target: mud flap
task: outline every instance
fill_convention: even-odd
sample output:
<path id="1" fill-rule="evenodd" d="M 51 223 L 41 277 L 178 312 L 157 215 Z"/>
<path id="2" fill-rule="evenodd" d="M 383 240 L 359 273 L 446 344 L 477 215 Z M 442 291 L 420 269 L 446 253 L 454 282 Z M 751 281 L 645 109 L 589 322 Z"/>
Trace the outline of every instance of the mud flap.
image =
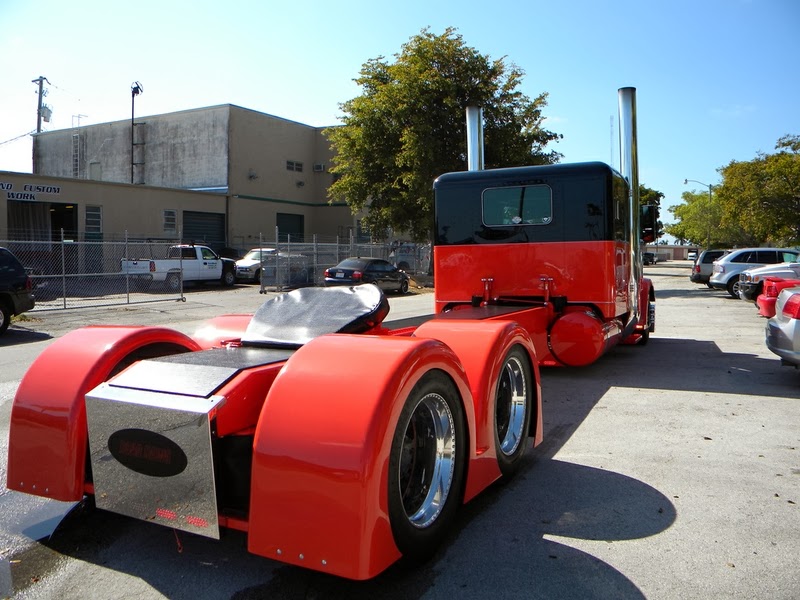
<path id="1" fill-rule="evenodd" d="M 104 383 L 86 394 L 86 409 L 89 434 L 89 446 L 96 504 L 98 508 L 219 540 L 219 523 L 216 498 L 211 436 L 214 417 L 224 398 L 219 396 L 204 398 L 135 390 Z"/>

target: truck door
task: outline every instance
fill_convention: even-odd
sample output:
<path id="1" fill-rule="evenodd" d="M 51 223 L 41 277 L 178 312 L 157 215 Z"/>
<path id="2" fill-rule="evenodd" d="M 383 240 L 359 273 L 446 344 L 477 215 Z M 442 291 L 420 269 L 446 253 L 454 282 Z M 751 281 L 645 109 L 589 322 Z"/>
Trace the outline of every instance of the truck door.
<path id="1" fill-rule="evenodd" d="M 201 253 L 200 269 L 201 271 L 200 279 L 215 279 L 221 277 L 222 273 L 221 272 L 222 264 L 219 258 L 211 249 L 204 247 L 200 249 Z"/>

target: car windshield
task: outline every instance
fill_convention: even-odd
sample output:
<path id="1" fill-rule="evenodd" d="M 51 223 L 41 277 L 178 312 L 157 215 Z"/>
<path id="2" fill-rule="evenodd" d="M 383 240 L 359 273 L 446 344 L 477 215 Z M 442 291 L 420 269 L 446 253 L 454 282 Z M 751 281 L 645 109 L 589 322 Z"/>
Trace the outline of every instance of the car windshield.
<path id="1" fill-rule="evenodd" d="M 254 249 L 249 251 L 244 257 L 243 259 L 260 261 L 262 257 L 268 256 L 274 254 L 274 249 L 265 248 L 263 249 Z"/>

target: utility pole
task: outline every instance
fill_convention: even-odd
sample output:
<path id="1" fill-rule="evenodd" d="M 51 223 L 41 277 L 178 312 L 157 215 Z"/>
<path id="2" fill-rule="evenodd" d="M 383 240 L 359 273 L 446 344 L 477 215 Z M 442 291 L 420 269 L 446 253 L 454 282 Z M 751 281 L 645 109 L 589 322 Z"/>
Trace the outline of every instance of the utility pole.
<path id="1" fill-rule="evenodd" d="M 45 76 L 41 76 L 37 79 L 31 81 L 38 84 L 38 96 L 37 119 L 37 127 L 36 132 L 41 133 L 43 98 L 44 95 L 43 84 L 45 81 L 49 84 L 50 83 Z"/>
<path id="2" fill-rule="evenodd" d="M 45 76 L 41 76 L 31 82 L 38 84 L 38 96 L 37 119 L 37 125 L 36 132 L 37 134 L 41 133 L 42 127 L 42 120 L 43 98 L 44 94 L 43 85 L 44 82 L 50 83 Z M 34 135 L 32 147 L 32 171 L 35 175 L 37 173 L 36 166 L 36 143 L 37 137 Z"/>

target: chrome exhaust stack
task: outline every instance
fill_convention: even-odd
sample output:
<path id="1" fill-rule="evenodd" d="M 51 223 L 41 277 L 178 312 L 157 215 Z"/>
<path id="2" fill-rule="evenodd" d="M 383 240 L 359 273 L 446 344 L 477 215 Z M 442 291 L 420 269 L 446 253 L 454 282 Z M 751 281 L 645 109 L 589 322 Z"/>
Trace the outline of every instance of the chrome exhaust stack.
<path id="1" fill-rule="evenodd" d="M 640 283 L 643 269 L 640 260 L 640 211 L 636 111 L 636 89 L 632 87 L 625 87 L 618 90 L 619 105 L 620 159 L 620 171 L 629 184 L 630 255 L 629 257 L 630 267 L 628 291 L 632 315 L 631 323 L 638 323 L 640 317 L 639 294 Z"/>
<path id="2" fill-rule="evenodd" d="M 466 111 L 467 154 L 467 167 L 469 171 L 484 170 L 484 164 L 483 116 L 482 108 L 471 106 L 467 106 Z"/>

